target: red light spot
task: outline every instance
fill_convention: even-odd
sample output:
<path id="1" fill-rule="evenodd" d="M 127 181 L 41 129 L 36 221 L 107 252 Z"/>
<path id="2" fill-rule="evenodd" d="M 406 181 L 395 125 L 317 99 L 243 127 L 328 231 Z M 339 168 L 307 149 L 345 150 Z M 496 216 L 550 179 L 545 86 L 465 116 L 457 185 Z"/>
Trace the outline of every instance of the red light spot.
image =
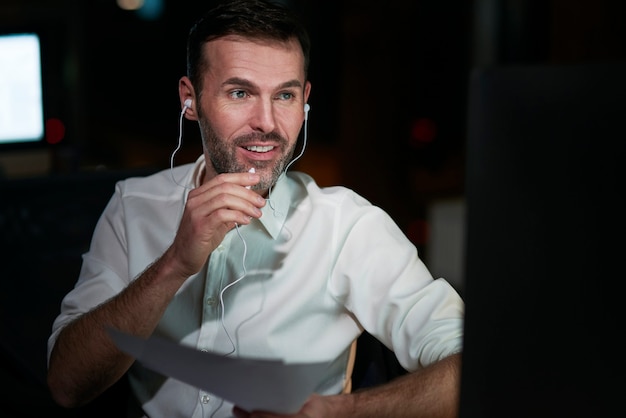
<path id="1" fill-rule="evenodd" d="M 437 128 L 436 123 L 432 119 L 426 118 L 418 118 L 413 124 L 411 131 L 411 140 L 414 145 L 419 145 L 432 142 L 436 138 Z"/>
<path id="2" fill-rule="evenodd" d="M 60 119 L 56 118 L 51 118 L 46 121 L 45 127 L 46 133 L 46 142 L 50 144 L 56 144 L 62 141 L 65 135 L 65 127 L 63 123 Z"/>

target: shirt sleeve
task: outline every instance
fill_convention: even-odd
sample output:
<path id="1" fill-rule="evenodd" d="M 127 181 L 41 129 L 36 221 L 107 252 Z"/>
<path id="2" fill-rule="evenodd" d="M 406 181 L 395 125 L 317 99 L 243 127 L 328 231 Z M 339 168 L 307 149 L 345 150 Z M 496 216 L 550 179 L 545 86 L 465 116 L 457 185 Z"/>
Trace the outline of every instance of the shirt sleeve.
<path id="1" fill-rule="evenodd" d="M 345 201 L 337 216 L 336 228 L 332 241 L 337 255 L 331 275 L 331 289 L 348 310 L 352 312 L 362 327 L 393 351 L 404 369 L 415 370 L 462 350 L 464 303 L 457 291 L 444 278 L 434 279 L 420 257 L 415 247 L 387 213 L 355 195 Z"/>
<path id="2" fill-rule="evenodd" d="M 124 226 L 124 211 L 122 210 L 121 183 L 118 183 L 112 196 L 96 224 L 89 250 L 82 257 L 82 263 L 79 277 L 75 286 L 62 300 L 59 314 L 53 323 L 51 335 L 48 340 L 48 359 L 61 329 L 78 316 L 111 298 L 125 288 L 130 281 L 128 274 L 128 261 L 125 230 Z"/>

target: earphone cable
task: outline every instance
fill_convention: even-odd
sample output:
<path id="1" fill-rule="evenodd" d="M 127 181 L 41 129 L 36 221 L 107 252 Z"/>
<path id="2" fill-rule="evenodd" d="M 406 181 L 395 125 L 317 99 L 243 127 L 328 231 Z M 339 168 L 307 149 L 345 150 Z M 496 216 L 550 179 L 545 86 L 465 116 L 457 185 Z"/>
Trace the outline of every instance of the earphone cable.
<path id="1" fill-rule="evenodd" d="M 174 171 L 174 158 L 176 154 L 182 146 L 183 128 L 183 121 L 184 113 L 189 106 L 185 105 L 182 110 L 180 114 L 179 121 L 179 131 L 178 142 L 177 146 L 170 156 L 170 171 L 171 177 L 174 183 L 183 188 L 190 189 L 189 187 L 180 183 L 175 179 L 173 169 Z"/>

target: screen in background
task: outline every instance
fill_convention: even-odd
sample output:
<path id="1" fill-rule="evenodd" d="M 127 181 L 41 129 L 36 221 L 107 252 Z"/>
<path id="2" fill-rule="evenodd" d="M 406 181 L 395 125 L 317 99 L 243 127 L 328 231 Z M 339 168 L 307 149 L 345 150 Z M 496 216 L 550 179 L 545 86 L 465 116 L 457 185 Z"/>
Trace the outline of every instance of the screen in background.
<path id="1" fill-rule="evenodd" d="M 580 418 L 620 416 L 624 409 L 623 401 L 626 364 L 619 341 L 624 334 L 624 259 L 626 252 L 626 200 L 624 196 L 625 153 L 624 99 L 626 95 L 626 63 L 609 62 L 574 65 L 545 65 L 476 69 L 470 78 L 465 193 L 466 210 L 464 292 L 466 308 L 461 391 L 460 418 Z"/>
<path id="2" fill-rule="evenodd" d="M 31 33 L 16 33 L 14 34 L 0 34 L 0 146 L 42 141 L 44 137 L 44 124 L 42 90 L 42 70 L 39 38 L 37 34 Z"/>

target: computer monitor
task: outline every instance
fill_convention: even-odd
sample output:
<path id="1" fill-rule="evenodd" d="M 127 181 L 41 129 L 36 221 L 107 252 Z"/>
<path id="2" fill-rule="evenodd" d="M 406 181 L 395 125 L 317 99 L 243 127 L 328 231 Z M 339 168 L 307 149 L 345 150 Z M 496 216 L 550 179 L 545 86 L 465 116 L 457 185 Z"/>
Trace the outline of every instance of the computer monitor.
<path id="1" fill-rule="evenodd" d="M 624 364 L 621 342 L 624 333 L 622 285 L 624 277 L 626 207 L 624 195 L 626 125 L 624 119 L 626 92 L 626 63 L 601 63 L 584 65 L 512 67 L 475 70 L 470 78 L 466 175 L 465 293 L 466 309 L 460 409 L 460 418 L 573 417 L 602 417 L 618 415 L 623 408 Z"/>
<path id="2" fill-rule="evenodd" d="M 44 118 L 41 49 L 39 35 L 35 33 L 21 32 L 17 33 L 0 33 L 0 146 L 4 148 L 15 147 L 30 144 L 41 143 L 44 139 Z"/>

